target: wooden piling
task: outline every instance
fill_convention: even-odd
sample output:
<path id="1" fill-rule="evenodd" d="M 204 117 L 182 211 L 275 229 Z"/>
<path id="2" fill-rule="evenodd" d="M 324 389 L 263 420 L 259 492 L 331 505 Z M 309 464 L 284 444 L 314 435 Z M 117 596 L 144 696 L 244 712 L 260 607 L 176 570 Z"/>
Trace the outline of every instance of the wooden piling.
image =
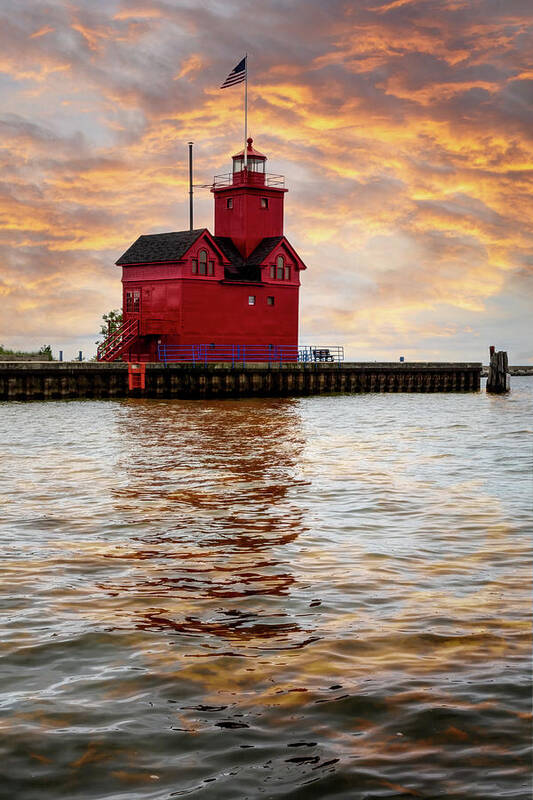
<path id="1" fill-rule="evenodd" d="M 490 360 L 486 388 L 487 393 L 503 394 L 510 391 L 510 376 L 508 364 L 508 357 L 506 351 L 495 351 L 495 347 L 491 346 L 489 350 L 490 354 Z"/>

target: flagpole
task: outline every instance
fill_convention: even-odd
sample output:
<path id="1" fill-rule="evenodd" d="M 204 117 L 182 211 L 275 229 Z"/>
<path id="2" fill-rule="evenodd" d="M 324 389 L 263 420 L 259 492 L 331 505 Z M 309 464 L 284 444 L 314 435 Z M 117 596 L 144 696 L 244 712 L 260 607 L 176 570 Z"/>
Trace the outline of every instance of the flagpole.
<path id="1" fill-rule="evenodd" d="M 193 228 L 193 142 L 188 142 L 189 152 L 189 228 L 192 232 Z"/>
<path id="2" fill-rule="evenodd" d="M 247 169 L 247 115 L 248 93 L 247 89 L 248 77 L 247 52 L 245 55 L 245 110 L 244 133 L 244 168 Z"/>

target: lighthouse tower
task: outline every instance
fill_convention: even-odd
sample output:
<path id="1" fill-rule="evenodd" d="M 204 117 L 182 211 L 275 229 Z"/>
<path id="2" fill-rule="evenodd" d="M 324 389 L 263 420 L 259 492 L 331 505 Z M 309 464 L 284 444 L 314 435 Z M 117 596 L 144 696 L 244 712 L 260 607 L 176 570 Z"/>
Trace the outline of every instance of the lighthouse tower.
<path id="1" fill-rule="evenodd" d="M 283 236 L 284 195 L 287 189 L 283 188 L 283 176 L 267 174 L 265 169 L 267 157 L 253 148 L 253 138 L 247 138 L 247 165 L 244 167 L 244 150 L 233 156 L 233 171 L 227 186 L 224 177 L 219 184 L 216 175 L 212 190 L 215 197 L 215 236 L 230 237 L 242 256 L 247 259 L 264 238 Z"/>
<path id="2" fill-rule="evenodd" d="M 252 347 L 257 360 L 270 360 L 273 352 L 281 353 L 280 358 L 294 361 L 298 356 L 298 313 L 300 273 L 307 268 L 283 233 L 285 187 L 283 176 L 266 173 L 266 156 L 256 150 L 250 137 L 247 141 L 246 157 L 243 150 L 232 157 L 233 166 L 231 174 L 214 176 L 213 185 L 215 226 L 214 235 L 206 228 L 141 235 L 116 262 L 122 269 L 123 295 L 123 325 L 98 348 L 99 360 L 157 361 L 162 360 L 188 361 L 195 357 L 226 360 L 228 352 Z"/>

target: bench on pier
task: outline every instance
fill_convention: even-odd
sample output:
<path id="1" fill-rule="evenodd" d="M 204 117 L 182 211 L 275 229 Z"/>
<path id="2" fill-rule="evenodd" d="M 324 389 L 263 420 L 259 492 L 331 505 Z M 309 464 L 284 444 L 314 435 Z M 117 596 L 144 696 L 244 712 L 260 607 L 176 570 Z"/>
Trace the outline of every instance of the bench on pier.
<path id="1" fill-rule="evenodd" d="M 329 349 L 325 348 L 321 349 L 313 349 L 312 353 L 314 361 L 327 362 L 333 362 L 334 358 Z"/>

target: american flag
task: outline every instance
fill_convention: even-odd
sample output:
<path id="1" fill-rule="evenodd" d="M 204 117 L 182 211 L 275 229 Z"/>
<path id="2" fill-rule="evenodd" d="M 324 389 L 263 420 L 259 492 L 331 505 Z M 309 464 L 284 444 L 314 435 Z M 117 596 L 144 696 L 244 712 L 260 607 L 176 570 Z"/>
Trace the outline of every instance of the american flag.
<path id="1" fill-rule="evenodd" d="M 230 73 L 220 88 L 226 88 L 232 86 L 236 84 L 244 81 L 246 77 L 246 55 Z"/>

